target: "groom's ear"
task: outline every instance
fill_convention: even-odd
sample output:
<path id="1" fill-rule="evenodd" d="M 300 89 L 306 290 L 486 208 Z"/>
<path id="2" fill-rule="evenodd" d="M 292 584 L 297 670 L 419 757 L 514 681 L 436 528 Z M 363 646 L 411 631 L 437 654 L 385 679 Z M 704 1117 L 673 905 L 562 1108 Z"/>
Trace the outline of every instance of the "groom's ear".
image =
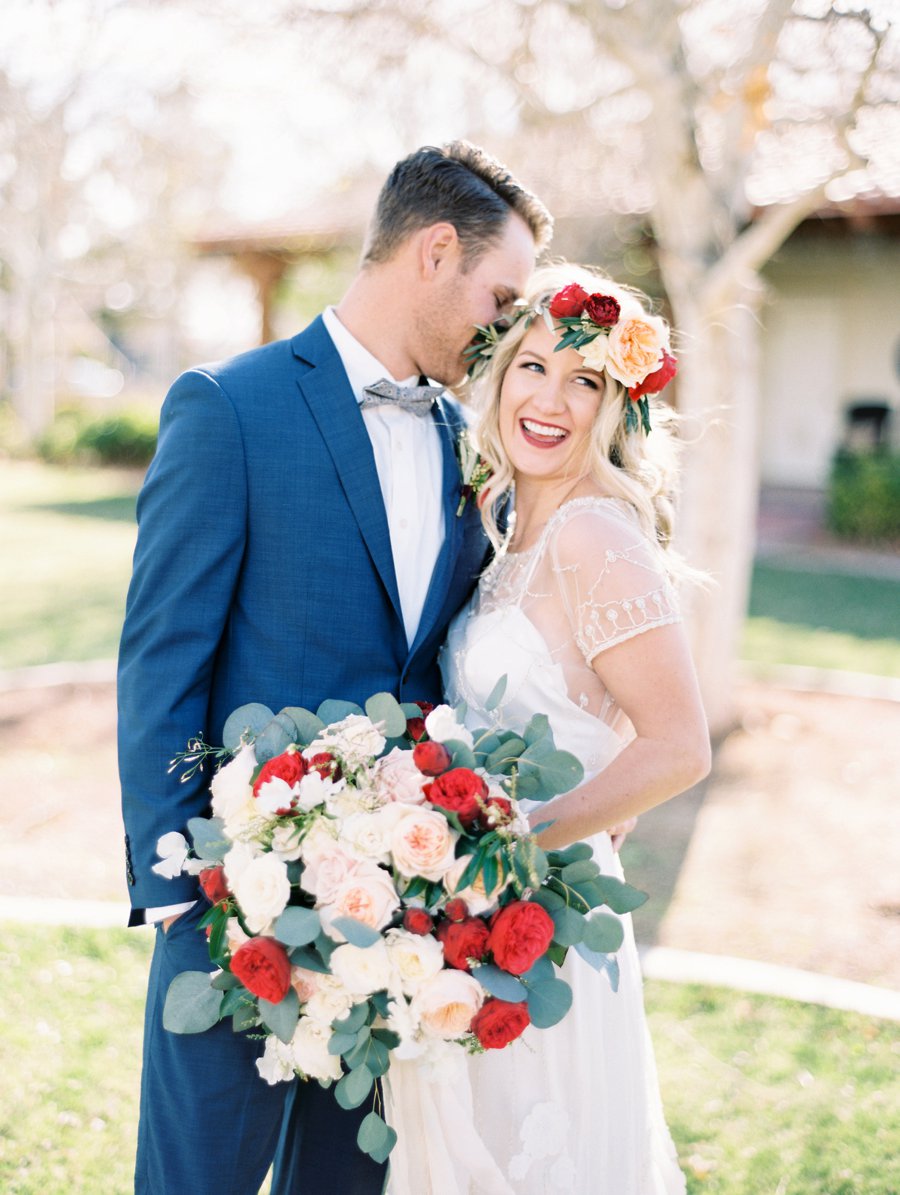
<path id="1" fill-rule="evenodd" d="M 430 280 L 445 276 L 449 271 L 449 267 L 455 267 L 459 261 L 461 249 L 458 233 L 453 224 L 448 222 L 441 222 L 421 229 L 418 251 L 418 262 L 423 279 Z"/>

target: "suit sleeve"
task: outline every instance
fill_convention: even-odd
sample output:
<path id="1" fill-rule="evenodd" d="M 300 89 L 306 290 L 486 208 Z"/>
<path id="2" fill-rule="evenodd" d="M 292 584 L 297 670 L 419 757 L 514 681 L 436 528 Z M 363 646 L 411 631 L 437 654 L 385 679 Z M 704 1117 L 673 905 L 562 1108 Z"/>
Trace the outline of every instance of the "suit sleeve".
<path id="1" fill-rule="evenodd" d="M 137 909 L 192 900 L 198 891 L 194 877 L 162 878 L 152 871 L 158 838 L 171 830 L 184 831 L 188 820 L 207 810 L 209 774 L 198 774 L 185 784 L 167 770 L 172 757 L 206 727 L 215 659 L 227 623 L 241 564 L 247 524 L 247 487 L 244 448 L 238 419 L 228 395 L 211 376 L 195 370 L 176 380 L 163 405 L 157 451 L 138 500 L 138 535 L 119 656 L 118 679 L 118 742 L 128 881 L 132 905 Z"/>

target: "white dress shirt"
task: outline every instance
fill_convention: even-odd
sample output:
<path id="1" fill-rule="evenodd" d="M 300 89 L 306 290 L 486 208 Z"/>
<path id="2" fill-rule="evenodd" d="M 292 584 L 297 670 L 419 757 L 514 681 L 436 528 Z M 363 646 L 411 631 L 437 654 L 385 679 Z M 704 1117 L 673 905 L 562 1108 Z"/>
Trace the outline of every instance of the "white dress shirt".
<path id="1" fill-rule="evenodd" d="M 431 416 L 423 417 L 390 405 L 365 408 L 362 415 L 372 446 L 389 529 L 395 571 L 407 641 L 410 647 L 416 636 L 430 581 L 444 538 L 442 494 L 443 462 L 439 431 Z M 364 388 L 384 378 L 399 381 L 343 326 L 332 306 L 323 311 L 323 321 L 340 357 L 357 401 L 362 402 Z M 157 922 L 192 908 L 193 902 L 145 909 L 145 923 Z M 417 384 L 417 376 L 400 381 L 404 385 Z"/>

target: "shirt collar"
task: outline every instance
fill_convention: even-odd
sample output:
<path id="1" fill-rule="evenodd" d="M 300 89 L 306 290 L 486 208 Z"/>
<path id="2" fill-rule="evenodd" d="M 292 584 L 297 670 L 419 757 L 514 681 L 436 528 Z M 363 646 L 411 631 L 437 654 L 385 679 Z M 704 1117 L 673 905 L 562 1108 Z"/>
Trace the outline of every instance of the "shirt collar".
<path id="1" fill-rule="evenodd" d="M 364 388 L 384 378 L 402 385 L 415 385 L 418 380 L 417 376 L 401 380 L 395 379 L 387 368 L 367 349 L 363 346 L 341 322 L 336 313 L 335 309 L 332 305 L 322 312 L 322 319 L 340 357 L 357 402 L 362 402 Z"/>

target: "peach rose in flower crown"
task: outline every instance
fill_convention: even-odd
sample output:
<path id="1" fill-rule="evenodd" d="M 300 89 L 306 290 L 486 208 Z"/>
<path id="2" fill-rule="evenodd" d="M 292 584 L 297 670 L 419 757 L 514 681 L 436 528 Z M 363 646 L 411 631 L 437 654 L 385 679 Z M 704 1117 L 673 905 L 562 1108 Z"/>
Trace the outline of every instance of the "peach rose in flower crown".
<path id="1" fill-rule="evenodd" d="M 391 848 L 394 864 L 397 870 L 406 877 L 421 876 L 433 882 L 441 880 L 454 861 L 458 833 L 452 829 L 443 814 L 433 810 L 414 809 L 395 826 L 391 839 Z"/>
<path id="2" fill-rule="evenodd" d="M 667 337 L 666 326 L 662 320 L 655 316 L 624 317 L 610 330 L 605 365 L 606 372 L 625 386 L 635 385 L 656 369 L 662 361 Z"/>

